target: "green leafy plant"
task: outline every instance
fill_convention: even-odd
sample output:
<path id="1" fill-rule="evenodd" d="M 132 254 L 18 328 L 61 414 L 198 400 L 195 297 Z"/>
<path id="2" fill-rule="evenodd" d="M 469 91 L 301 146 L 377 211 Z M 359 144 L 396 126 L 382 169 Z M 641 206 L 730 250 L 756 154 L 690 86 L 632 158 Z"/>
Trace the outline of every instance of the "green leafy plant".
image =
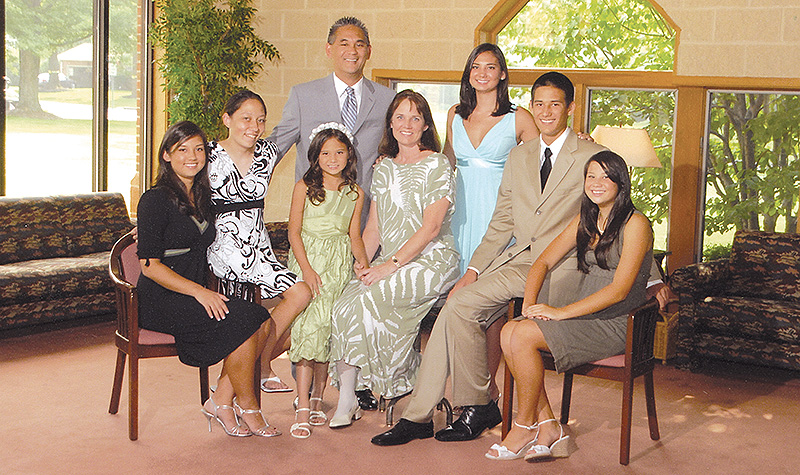
<path id="1" fill-rule="evenodd" d="M 254 80 L 263 68 L 262 58 L 273 62 L 280 58 L 279 52 L 272 44 L 256 35 L 252 23 L 256 10 L 252 5 L 252 0 L 157 0 L 156 4 L 159 14 L 152 26 L 150 40 L 154 46 L 162 48 L 165 53 L 158 63 L 166 81 L 163 87 L 171 93 L 171 99 L 168 109 L 171 124 L 183 120 L 190 120 L 196 123 L 212 138 L 222 138 L 224 128 L 220 120 L 222 108 L 227 98 L 241 88 L 242 83 Z"/>

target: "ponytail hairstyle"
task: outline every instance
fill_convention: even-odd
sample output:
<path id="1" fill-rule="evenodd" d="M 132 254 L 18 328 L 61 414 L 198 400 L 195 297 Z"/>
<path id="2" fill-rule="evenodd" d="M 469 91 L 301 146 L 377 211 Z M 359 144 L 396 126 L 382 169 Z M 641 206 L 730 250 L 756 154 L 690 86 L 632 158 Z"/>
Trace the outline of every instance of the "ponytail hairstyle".
<path id="1" fill-rule="evenodd" d="M 509 74 L 507 64 L 503 52 L 497 45 L 490 43 L 483 43 L 474 48 L 468 58 L 462 75 L 460 89 L 460 102 L 456 107 L 455 112 L 460 115 L 462 119 L 467 120 L 477 105 L 477 98 L 475 90 L 470 83 L 470 76 L 473 64 L 479 55 L 487 51 L 492 53 L 498 61 L 501 73 L 506 77 L 500 80 L 496 89 L 496 110 L 490 115 L 495 116 L 502 116 L 517 109 L 510 101 L 508 88 L 509 78 Z"/>
<path id="2" fill-rule="evenodd" d="M 589 268 L 586 259 L 586 255 L 592 243 L 597 240 L 594 250 L 599 267 L 608 270 L 607 257 L 612 246 L 619 236 L 620 230 L 636 209 L 631 200 L 631 185 L 627 165 L 619 155 L 607 150 L 599 152 L 591 157 L 584 167 L 584 179 L 585 181 L 590 162 L 596 162 L 617 186 L 618 190 L 604 232 L 600 233 L 597 224 L 599 208 L 584 192 L 581 203 L 580 219 L 577 235 L 577 247 L 578 269 L 584 273 L 588 273 Z"/>
<path id="3" fill-rule="evenodd" d="M 194 123 L 187 121 L 182 121 L 171 126 L 165 134 L 158 152 L 159 169 L 154 186 L 162 188 L 167 191 L 173 202 L 183 214 L 194 217 L 200 221 L 204 221 L 211 216 L 211 188 L 207 170 L 209 155 L 206 136 L 202 130 Z M 191 200 L 184 184 L 173 170 L 171 162 L 165 160 L 164 156 L 171 153 L 179 146 L 193 137 L 198 137 L 202 139 L 205 152 L 205 166 L 195 175 L 191 189 Z"/>
<path id="4" fill-rule="evenodd" d="M 348 155 L 347 162 L 341 174 L 343 180 L 339 187 L 339 191 L 348 186 L 348 194 L 352 192 L 357 194 L 356 178 L 357 174 L 356 164 L 357 160 L 356 152 L 351 140 L 349 132 L 343 125 L 336 123 L 326 123 L 313 130 L 308 151 L 309 168 L 303 176 L 303 180 L 307 187 L 307 195 L 312 204 L 318 205 L 325 200 L 325 191 L 323 185 L 323 173 L 319 163 L 319 157 L 323 146 L 329 139 L 334 138 L 346 146 Z"/>

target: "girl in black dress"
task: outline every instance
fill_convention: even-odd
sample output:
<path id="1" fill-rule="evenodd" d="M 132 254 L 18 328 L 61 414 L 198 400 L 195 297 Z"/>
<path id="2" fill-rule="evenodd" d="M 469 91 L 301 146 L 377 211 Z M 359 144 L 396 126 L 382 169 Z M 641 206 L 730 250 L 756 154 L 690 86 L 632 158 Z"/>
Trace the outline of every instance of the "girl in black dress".
<path id="1" fill-rule="evenodd" d="M 206 169 L 208 150 L 204 133 L 192 122 L 179 122 L 166 132 L 159 151 L 159 171 L 155 186 L 142 195 L 138 208 L 138 251 L 142 272 L 138 285 L 140 324 L 144 328 L 174 335 L 180 360 L 187 365 L 202 367 L 224 361 L 216 392 L 203 405 L 202 411 L 208 419 L 210 431 L 212 419 L 218 421 L 228 435 L 241 437 L 253 435 L 268 437 L 280 434 L 263 419 L 255 393 L 253 379 L 256 358 L 264 348 L 269 313 L 261 306 L 238 299 L 230 299 L 205 287 L 206 252 L 215 235 L 214 216 L 210 209 L 210 187 Z"/>

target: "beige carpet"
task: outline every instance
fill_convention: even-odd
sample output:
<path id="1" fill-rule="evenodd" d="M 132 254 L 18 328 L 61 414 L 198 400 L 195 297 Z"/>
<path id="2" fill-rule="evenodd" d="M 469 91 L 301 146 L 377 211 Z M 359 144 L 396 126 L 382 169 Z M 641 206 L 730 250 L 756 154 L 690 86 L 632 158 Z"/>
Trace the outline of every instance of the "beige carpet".
<path id="1" fill-rule="evenodd" d="M 293 393 L 263 395 L 264 408 L 272 423 L 285 432 L 275 439 L 227 437 L 217 425 L 211 434 L 200 411 L 197 371 L 169 358 L 146 360 L 140 366 L 140 440 L 132 442 L 127 439 L 127 384 L 118 415 L 107 414 L 116 351 L 112 342 L 113 324 L 102 324 L 0 340 L 0 474 L 186 474 L 363 474 L 611 473 L 662 474 L 800 474 L 800 452 L 796 449 L 800 435 L 800 374 L 724 364 L 711 365 L 700 375 L 660 365 L 654 374 L 661 441 L 649 440 L 641 383 L 636 387 L 630 466 L 618 465 L 620 385 L 576 376 L 570 426 L 573 453 L 569 458 L 532 464 L 521 461 L 495 462 L 482 456 L 491 444 L 499 441 L 499 427 L 472 442 L 442 443 L 431 439 L 391 448 L 373 447 L 368 439 L 385 429 L 382 413 L 368 413 L 351 427 L 335 431 L 325 427 L 317 428 L 309 440 L 296 440 L 287 434 L 294 415 L 291 408 Z M 561 377 L 548 372 L 547 385 L 552 400 L 559 401 Z M 332 414 L 338 392 L 330 387 L 325 396 L 327 413 Z M 282 358 L 276 367 L 284 381 L 291 381 L 288 361 Z M 437 429 L 444 423 L 441 415 L 436 419 Z"/>

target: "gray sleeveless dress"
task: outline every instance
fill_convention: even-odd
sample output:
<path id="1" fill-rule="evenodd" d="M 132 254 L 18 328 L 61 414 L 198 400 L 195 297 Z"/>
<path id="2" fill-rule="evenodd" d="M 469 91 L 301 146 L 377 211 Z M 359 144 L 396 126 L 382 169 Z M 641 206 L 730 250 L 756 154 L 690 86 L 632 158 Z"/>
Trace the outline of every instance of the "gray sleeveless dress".
<path id="1" fill-rule="evenodd" d="M 583 364 L 623 353 L 625 348 L 628 312 L 645 303 L 646 299 L 646 288 L 653 259 L 651 247 L 643 260 L 632 288 L 625 299 L 603 310 L 587 315 L 561 321 L 551 320 L 536 320 L 554 357 L 557 371 L 563 372 Z M 594 253 L 591 249 L 586 256 L 589 272 L 585 275 L 575 301 L 580 300 L 598 291 L 611 283 L 620 259 L 623 241 L 624 225 L 616 242 L 607 255 L 608 270 L 599 267 Z"/>

